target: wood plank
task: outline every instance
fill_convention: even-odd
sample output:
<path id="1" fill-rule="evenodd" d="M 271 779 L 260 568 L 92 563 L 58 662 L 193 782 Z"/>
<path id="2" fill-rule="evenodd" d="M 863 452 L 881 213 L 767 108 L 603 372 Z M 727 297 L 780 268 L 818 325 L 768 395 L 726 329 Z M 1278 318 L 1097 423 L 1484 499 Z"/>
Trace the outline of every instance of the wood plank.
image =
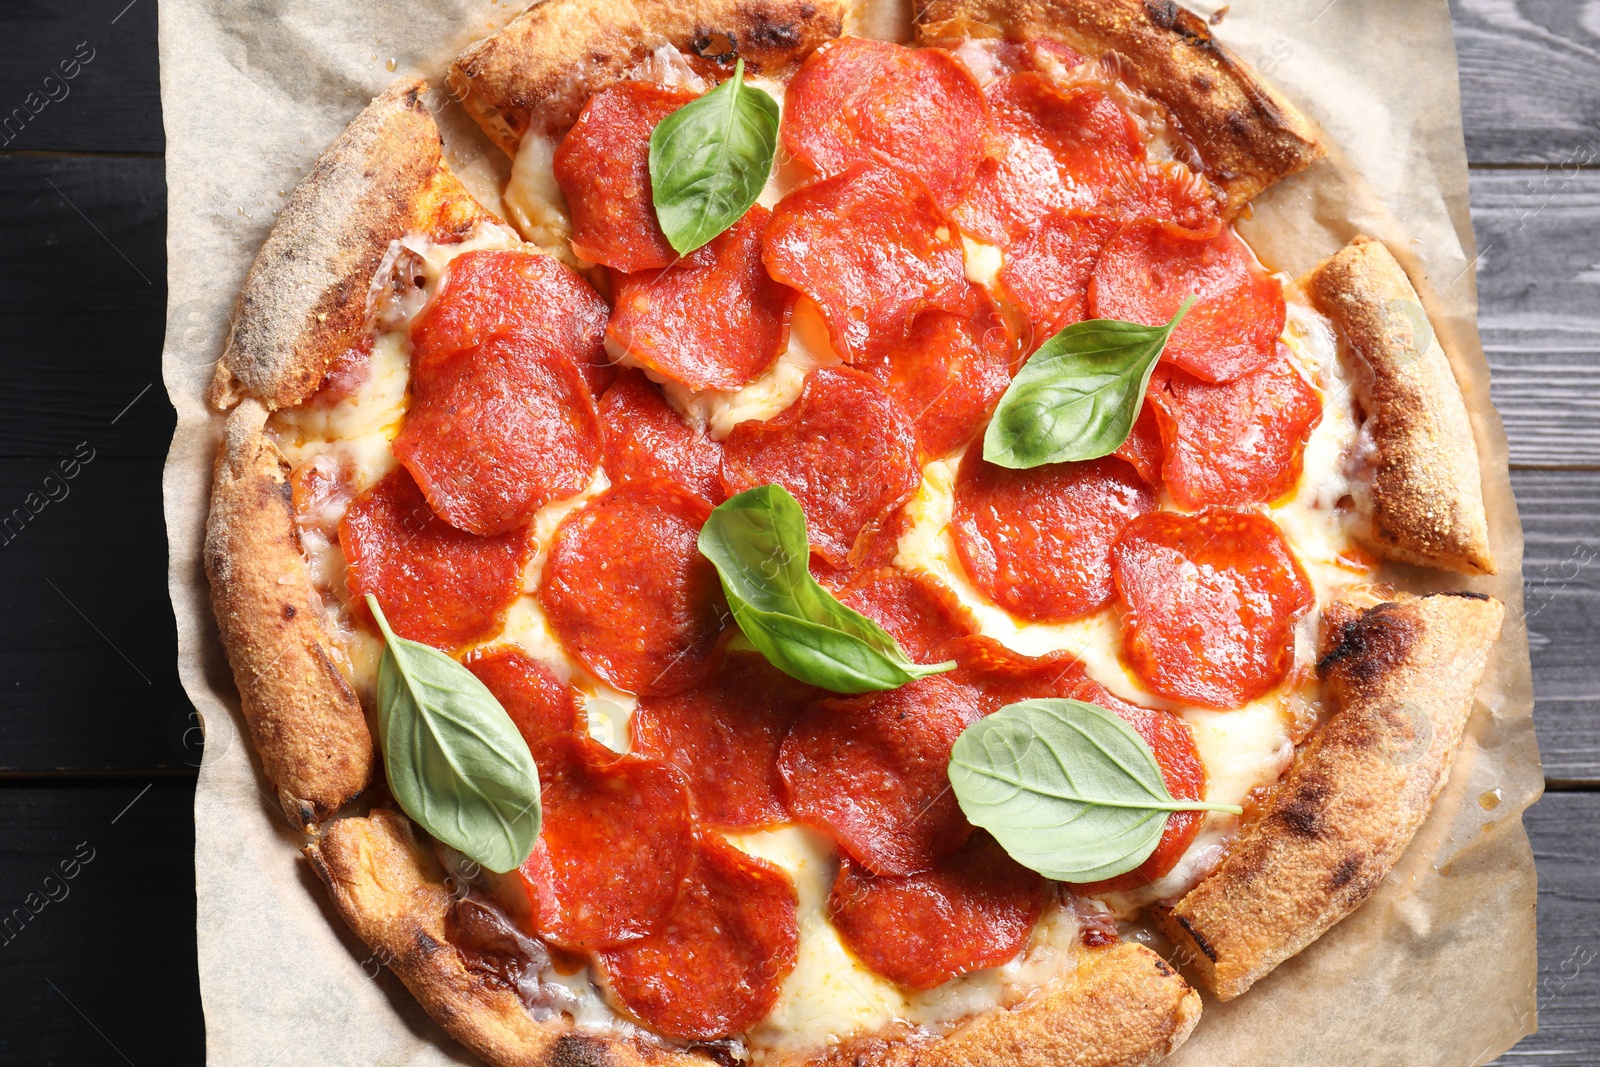
<path id="1" fill-rule="evenodd" d="M 10 0 L 6 7 L 6 32 L 0 35 L 0 119 L 9 119 L 9 125 L 0 128 L 0 151 L 162 152 L 164 144 L 159 95 L 156 0 L 78 0 L 70 5 L 47 0 Z"/>
<path id="2" fill-rule="evenodd" d="M 1577 4 L 1569 0 L 1452 0 L 1468 158 L 1476 165 L 1537 162 L 1593 164 L 1600 161 L 1600 20 L 1592 3 Z"/>
<path id="3" fill-rule="evenodd" d="M 1526 813 L 1525 819 L 1540 876 L 1538 921 L 1540 960 L 1538 987 L 1539 1030 L 1495 1062 L 1499 1066 L 1538 1064 L 1544 1067 L 1592 1067 L 1600 1057 L 1600 838 L 1593 829 L 1600 817 L 1600 792 L 1549 793 Z"/>

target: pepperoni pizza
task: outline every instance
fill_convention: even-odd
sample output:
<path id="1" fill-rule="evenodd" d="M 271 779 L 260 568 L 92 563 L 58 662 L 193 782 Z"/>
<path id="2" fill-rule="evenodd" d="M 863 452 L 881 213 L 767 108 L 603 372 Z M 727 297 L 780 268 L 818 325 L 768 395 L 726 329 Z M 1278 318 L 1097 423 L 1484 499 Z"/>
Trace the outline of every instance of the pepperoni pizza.
<path id="1" fill-rule="evenodd" d="M 290 199 L 250 273 L 210 398 L 226 416 L 204 553 L 217 617 L 264 773 L 340 912 L 450 1033 L 492 1064 L 1154 1064 L 1186 1040 L 1202 1003 L 1173 962 L 1224 1000 L 1238 996 L 1359 906 L 1403 851 L 1449 774 L 1502 611 L 1478 593 L 1407 595 L 1383 561 L 1476 575 L 1494 572 L 1471 429 L 1460 391 L 1408 278 L 1383 244 L 1361 237 L 1299 279 L 1272 272 L 1232 226 L 1254 195 L 1323 155 L 1312 125 L 1179 7 L 1145 0 L 931 0 L 908 44 L 870 38 L 843 0 L 542 0 L 452 64 L 448 82 L 513 166 L 502 204 L 485 208 L 449 172 L 420 82 L 400 81 L 359 114 Z M 1146 847 L 1105 877 L 1061 882 L 976 812 L 954 777 L 951 754 L 976 725 L 1037 704 L 1095 709 L 1156 767 L 1166 806 Z M 472 708 L 491 708 L 537 831 L 508 865 L 485 861 L 434 812 L 470 797 L 415 798 L 395 718 L 430 701 L 419 663 L 461 732 Z M 1104 447 L 1061 461 L 1005 461 L 990 445 L 992 423 L 1023 381 L 1106 322 L 1159 340 Z M 764 94 L 770 153 L 739 209 L 687 249 L 667 213 L 658 129 L 741 92 Z M 778 552 L 768 573 L 805 618 L 774 636 L 706 539 L 728 509 L 775 491 L 799 508 L 800 561 Z M 770 653 L 828 627 L 899 665 L 898 684 L 846 685 Z M 1092 417 L 1033 400 L 1016 411 L 1036 429 Z"/>

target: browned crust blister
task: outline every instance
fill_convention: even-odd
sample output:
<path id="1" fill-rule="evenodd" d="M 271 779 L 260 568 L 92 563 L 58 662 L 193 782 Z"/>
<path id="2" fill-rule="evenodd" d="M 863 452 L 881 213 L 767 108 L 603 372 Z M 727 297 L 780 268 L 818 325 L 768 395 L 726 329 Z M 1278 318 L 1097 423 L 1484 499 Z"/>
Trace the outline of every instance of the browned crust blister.
<path id="1" fill-rule="evenodd" d="M 1320 672 L 1323 700 L 1331 715 L 1296 758 L 1294 766 L 1256 818 L 1242 832 L 1217 870 L 1157 920 L 1209 987 L 1223 1000 L 1234 998 L 1356 909 L 1378 885 L 1408 845 L 1447 779 L 1504 613 L 1500 602 L 1474 594 L 1437 594 L 1359 609 L 1331 610 Z"/>
<path id="2" fill-rule="evenodd" d="M 1208 179 L 1223 193 L 1230 214 L 1236 213 L 1253 197 L 1276 182 L 1307 167 L 1326 152 L 1308 119 L 1214 38 L 1205 20 L 1165 0 L 933 0 L 919 6 L 917 21 L 922 39 L 932 41 L 976 24 L 994 27 L 1013 40 L 1041 36 L 1059 40 L 1090 56 L 1116 52 L 1131 63 L 1147 93 L 1165 105 L 1204 162 Z"/>
<path id="3" fill-rule="evenodd" d="M 305 830 L 365 789 L 372 775 L 373 743 L 357 696 L 335 663 L 323 623 L 321 603 L 309 580 L 293 515 L 286 461 L 262 430 L 268 412 L 259 402 L 247 398 L 229 416 L 216 465 L 203 558 L 211 590 L 213 609 L 241 698 L 242 709 L 266 775 L 290 820 Z"/>
<path id="4" fill-rule="evenodd" d="M 1385 245 L 1369 238 L 1360 237 L 1310 271 L 1299 283 L 1336 327 L 1352 358 L 1355 391 L 1366 415 L 1361 437 L 1369 447 L 1353 496 L 1368 525 L 1362 537 L 1387 558 L 1468 573 L 1495 574 L 1481 487 L 1478 455 L 1464 397 L 1408 277 Z"/>

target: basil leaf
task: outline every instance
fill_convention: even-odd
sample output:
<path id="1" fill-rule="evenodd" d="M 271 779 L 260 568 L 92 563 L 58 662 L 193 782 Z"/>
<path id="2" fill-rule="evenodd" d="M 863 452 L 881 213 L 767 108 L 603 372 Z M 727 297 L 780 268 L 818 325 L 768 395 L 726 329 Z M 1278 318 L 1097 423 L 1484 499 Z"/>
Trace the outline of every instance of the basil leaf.
<path id="1" fill-rule="evenodd" d="M 733 76 L 706 94 L 680 107 L 657 125 L 650 138 L 649 166 L 653 201 L 659 223 L 672 247 L 681 255 L 688 255 L 731 226 L 756 202 L 770 174 L 778 137 L 779 109 L 775 100 L 762 90 L 744 85 L 743 59 L 738 60 Z"/>
<path id="2" fill-rule="evenodd" d="M 1146 860 L 1158 844 L 1170 811 L 1243 811 L 1235 806 L 1174 799 L 1166 788 L 1158 762 L 1147 744 L 1123 719 L 1096 705 L 1069 699 L 1031 699 L 1012 704 L 966 728 L 953 747 L 949 768 L 951 786 L 968 821 L 989 831 L 1015 861 L 1051 879 L 1072 882 L 1098 881 L 1131 871 Z"/>
<path id="3" fill-rule="evenodd" d="M 438 649 L 394 635 L 374 596 L 365 599 L 386 640 L 377 680 L 378 727 L 389 787 L 402 809 L 431 835 L 499 874 L 518 867 L 531 853 L 542 822 L 537 768 L 527 745 L 498 701 L 468 669 Z"/>
<path id="4" fill-rule="evenodd" d="M 791 493 L 774 484 L 744 491 L 715 508 L 698 537 L 699 551 L 715 565 L 735 620 L 748 641 L 775 666 L 797 679 L 835 692 L 851 694 L 895 688 L 914 680 L 953 669 L 955 662 L 921 666 L 908 659 L 893 637 L 871 620 L 845 606 L 813 579 L 808 569 L 809 547 L 803 511 Z"/>
<path id="5" fill-rule="evenodd" d="M 1003 395 L 984 435 L 983 458 L 988 462 L 1015 470 L 1056 462 L 1089 460 L 1112 454 L 1126 440 L 1139 413 L 1149 378 L 1169 337 L 1195 300 L 1190 296 L 1165 326 L 1152 327 L 1119 320 L 1097 319 L 1069 325 L 1045 342 L 1025 363 Z"/>

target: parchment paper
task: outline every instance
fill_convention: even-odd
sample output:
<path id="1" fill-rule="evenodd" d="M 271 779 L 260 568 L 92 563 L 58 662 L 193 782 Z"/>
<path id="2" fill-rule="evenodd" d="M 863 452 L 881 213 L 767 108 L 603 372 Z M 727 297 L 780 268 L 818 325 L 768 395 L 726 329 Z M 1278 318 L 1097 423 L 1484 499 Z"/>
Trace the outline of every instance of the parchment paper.
<path id="1" fill-rule="evenodd" d="M 1238 0 L 1217 32 L 1323 128 L 1333 156 L 1261 197 L 1243 230 L 1269 266 L 1298 274 L 1359 231 L 1387 240 L 1411 271 L 1472 408 L 1499 577 L 1471 582 L 1415 572 L 1399 574 L 1405 588 L 1470 587 L 1497 595 L 1510 609 L 1460 760 L 1434 812 L 1392 875 L 1357 913 L 1230 1006 L 1211 1002 L 1176 1065 L 1466 1065 L 1487 1062 L 1535 1027 L 1534 870 L 1519 814 L 1541 791 L 1520 576 L 1521 535 L 1507 476 L 1507 442 L 1488 395 L 1488 372 L 1476 330 L 1475 263 L 1451 26 L 1445 0 Z M 522 4 L 437 0 L 425 6 L 395 0 L 167 0 L 161 6 L 161 77 L 167 139 L 169 306 L 163 376 L 179 418 L 163 481 L 183 684 L 205 719 L 207 740 L 196 800 L 197 939 L 209 1058 L 213 1067 L 472 1063 L 332 912 L 259 775 L 210 613 L 199 553 L 219 420 L 201 401 L 246 270 L 284 198 L 324 148 L 367 101 L 400 74 L 419 74 L 439 88 L 450 56 L 513 17 Z M 442 91 L 435 102 L 451 162 L 491 209 L 508 165 Z"/>

